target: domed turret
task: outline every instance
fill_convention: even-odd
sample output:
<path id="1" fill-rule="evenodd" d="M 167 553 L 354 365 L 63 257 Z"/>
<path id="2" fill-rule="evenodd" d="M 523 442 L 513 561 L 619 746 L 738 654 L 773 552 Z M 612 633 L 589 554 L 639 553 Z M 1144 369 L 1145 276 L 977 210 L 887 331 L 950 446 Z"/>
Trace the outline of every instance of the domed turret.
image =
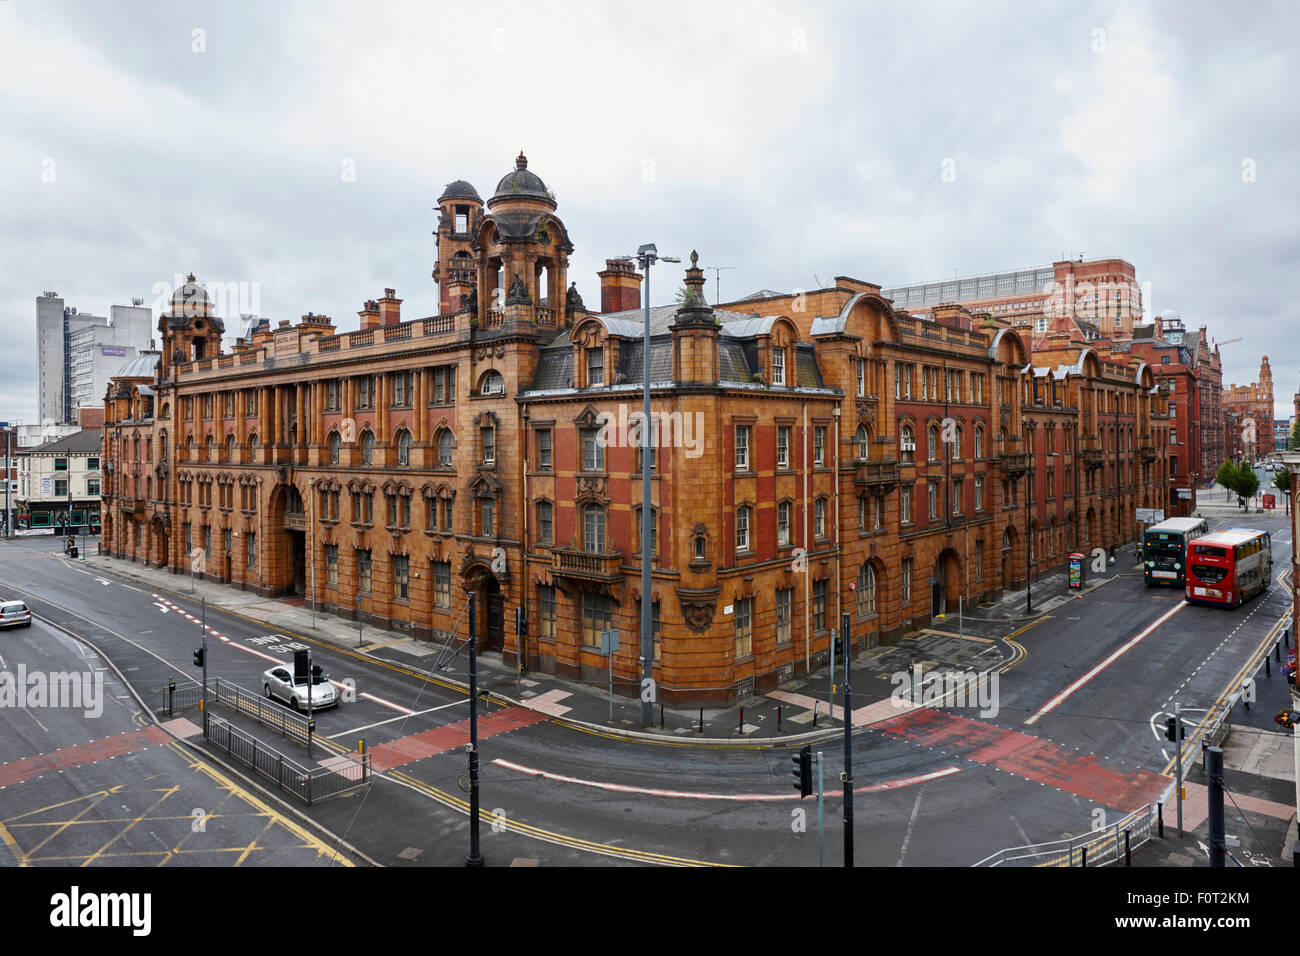
<path id="1" fill-rule="evenodd" d="M 519 200 L 529 200 L 542 202 L 554 211 L 556 203 L 545 184 L 536 174 L 527 169 L 527 159 L 522 150 L 516 160 L 516 169 L 500 179 L 493 196 L 486 202 L 489 209 L 503 202 Z"/>

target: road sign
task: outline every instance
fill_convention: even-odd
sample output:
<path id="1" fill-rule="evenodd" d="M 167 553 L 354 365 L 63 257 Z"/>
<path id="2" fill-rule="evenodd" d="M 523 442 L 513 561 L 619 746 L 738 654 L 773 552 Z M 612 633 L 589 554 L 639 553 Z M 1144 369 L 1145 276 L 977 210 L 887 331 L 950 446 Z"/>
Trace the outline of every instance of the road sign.
<path id="1" fill-rule="evenodd" d="M 601 632 L 601 646 L 600 653 L 607 656 L 619 649 L 619 635 L 617 629 L 609 629 Z"/>

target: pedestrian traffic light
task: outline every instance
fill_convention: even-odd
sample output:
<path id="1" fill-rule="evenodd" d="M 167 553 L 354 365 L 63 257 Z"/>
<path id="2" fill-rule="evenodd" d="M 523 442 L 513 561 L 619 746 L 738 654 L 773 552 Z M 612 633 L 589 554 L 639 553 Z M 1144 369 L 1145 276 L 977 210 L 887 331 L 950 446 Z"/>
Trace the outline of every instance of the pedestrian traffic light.
<path id="1" fill-rule="evenodd" d="M 201 648 L 193 651 L 193 662 L 195 667 L 203 667 L 205 662 L 205 649 Z"/>
<path id="2" fill-rule="evenodd" d="M 1177 740 L 1186 736 L 1186 731 L 1177 717 L 1167 717 L 1165 724 L 1165 738 L 1172 742 Z"/>
<path id="3" fill-rule="evenodd" d="M 801 798 L 808 796 L 812 791 L 812 763 L 811 746 L 804 746 L 797 755 L 792 755 L 791 760 L 794 765 L 792 773 L 796 780 L 795 787 L 799 792 Z"/>
<path id="4" fill-rule="evenodd" d="M 843 641 L 840 636 L 836 635 L 833 644 L 833 650 L 834 656 L 837 660 L 843 657 Z"/>

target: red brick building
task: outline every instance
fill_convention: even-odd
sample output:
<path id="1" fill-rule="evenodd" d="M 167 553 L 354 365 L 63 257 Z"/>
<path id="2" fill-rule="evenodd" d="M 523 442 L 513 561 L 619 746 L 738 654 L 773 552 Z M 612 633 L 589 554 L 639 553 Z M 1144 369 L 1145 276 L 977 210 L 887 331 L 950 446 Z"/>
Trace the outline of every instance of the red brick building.
<path id="1" fill-rule="evenodd" d="M 1268 356 L 1262 356 L 1259 381 L 1243 386 L 1230 385 L 1223 393 L 1223 404 L 1224 410 L 1235 414 L 1242 430 L 1240 441 L 1243 454 L 1251 456 L 1253 460 L 1261 459 L 1273 451 L 1273 434 L 1274 406 L 1273 385 Z"/>
<path id="2" fill-rule="evenodd" d="M 641 455 L 634 420 L 640 408 L 643 356 L 640 274 L 613 259 L 600 274 L 602 313 L 589 312 L 566 272 L 571 243 L 552 196 L 521 155 L 485 204 L 464 180 L 446 187 L 438 205 L 438 315 L 404 320 L 394 290 L 361 306 L 359 331 L 343 332 L 326 315 L 262 325 L 227 354 L 220 351 L 223 323 L 192 276 L 159 321 L 163 352 L 122 370 L 106 397 L 104 539 L 113 554 L 271 594 L 302 593 L 323 609 L 438 641 L 466 633 L 468 593 L 476 595 L 478 647 L 544 671 L 604 682 L 599 632 L 612 626 L 625 635 L 612 666 L 621 689 L 637 688 L 641 560 L 652 562 L 655 679 L 666 703 L 716 703 L 770 687 L 824 661 L 839 613 L 851 613 L 855 646 L 893 639 L 958 604 L 1024 585 L 1026 573 L 1060 565 L 1069 548 L 1107 547 L 1134 535 L 1133 509 L 1164 495 L 1165 478 L 1146 451 L 1163 439 L 1150 368 L 1064 342 L 1039 375 L 1018 333 L 956 308 L 934 323 L 897 311 L 872 283 L 840 276 L 828 289 L 710 308 L 695 255 L 686 273 L 687 301 L 651 309 L 653 534 L 639 541 Z M 522 638 L 507 624 L 520 606 L 529 625 Z M 1032 462 L 1036 494 L 1026 496 Z"/>

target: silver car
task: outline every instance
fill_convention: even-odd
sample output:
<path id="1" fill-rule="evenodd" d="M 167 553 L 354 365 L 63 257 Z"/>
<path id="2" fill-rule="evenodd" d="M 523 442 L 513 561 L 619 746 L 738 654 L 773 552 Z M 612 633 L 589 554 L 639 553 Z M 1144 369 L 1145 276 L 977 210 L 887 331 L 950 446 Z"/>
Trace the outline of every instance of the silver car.
<path id="1" fill-rule="evenodd" d="M 0 627 L 31 626 L 32 620 L 31 611 L 24 602 L 15 600 L 0 602 Z"/>
<path id="2" fill-rule="evenodd" d="M 269 698 L 281 700 L 296 710 L 305 710 L 307 706 L 308 678 L 300 678 L 295 682 L 292 670 L 282 666 L 276 666 L 265 671 L 263 677 L 265 695 Z M 325 677 L 316 677 L 316 682 L 311 688 L 311 705 L 314 710 L 336 705 L 340 701 L 337 689 Z"/>

